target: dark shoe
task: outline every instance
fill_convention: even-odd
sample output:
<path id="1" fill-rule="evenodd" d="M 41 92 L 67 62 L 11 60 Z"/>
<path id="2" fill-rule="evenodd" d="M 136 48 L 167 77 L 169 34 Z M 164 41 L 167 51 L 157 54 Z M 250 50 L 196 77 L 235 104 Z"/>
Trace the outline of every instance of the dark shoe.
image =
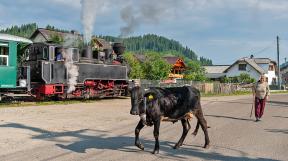
<path id="1" fill-rule="evenodd" d="M 257 117 L 255 121 L 257 122 L 260 121 L 259 117 L 258 119 Z"/>

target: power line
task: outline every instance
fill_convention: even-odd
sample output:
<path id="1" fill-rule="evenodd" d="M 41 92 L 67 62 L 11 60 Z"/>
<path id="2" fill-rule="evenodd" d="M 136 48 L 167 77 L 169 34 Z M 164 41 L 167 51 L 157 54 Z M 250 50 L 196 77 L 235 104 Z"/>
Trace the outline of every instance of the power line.
<path id="1" fill-rule="evenodd" d="M 276 42 L 272 41 L 268 44 L 268 45 L 262 48 L 261 49 L 254 53 L 251 54 L 254 56 L 256 56 L 272 48 L 273 46 L 274 48 L 274 43 Z M 213 61 L 217 60 L 216 61 L 221 59 L 221 62 L 225 62 L 230 61 L 228 62 L 233 61 L 237 61 L 235 60 L 239 59 L 239 57 L 237 58 L 232 58 L 224 59 L 220 57 L 217 59 L 211 60 Z M 249 52 L 247 51 L 247 53 L 251 53 Z M 248 56 L 250 55 L 245 55 Z M 244 57 L 243 55 L 242 57 Z"/>
<path id="2" fill-rule="evenodd" d="M 254 56 L 258 55 L 266 51 L 267 51 L 267 50 L 272 48 L 272 46 L 268 46 L 264 48 L 255 53 L 253 53 Z"/>

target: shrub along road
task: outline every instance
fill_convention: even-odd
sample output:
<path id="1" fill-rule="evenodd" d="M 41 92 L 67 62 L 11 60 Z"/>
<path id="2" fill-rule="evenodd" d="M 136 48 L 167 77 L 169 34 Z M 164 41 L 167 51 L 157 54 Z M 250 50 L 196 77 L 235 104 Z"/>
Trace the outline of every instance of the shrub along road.
<path id="1" fill-rule="evenodd" d="M 202 130 L 200 128 L 197 137 L 191 135 L 196 123 L 195 119 L 191 121 L 192 127 L 182 147 L 177 150 L 172 149 L 173 145 L 177 142 L 181 135 L 182 131 L 182 127 L 180 121 L 174 124 L 170 123 L 165 123 L 161 124 L 160 133 L 160 154 L 156 155 L 151 155 L 154 145 L 153 128 L 146 127 L 141 131 L 140 138 L 145 147 L 145 151 L 141 151 L 134 146 L 134 129 L 139 119 L 137 116 L 133 116 L 129 114 L 130 108 L 130 99 L 106 99 L 90 103 L 84 103 L 65 105 L 56 105 L 4 108 L 0 108 L 0 160 L 17 160 L 21 161 L 26 160 L 57 160 L 61 161 L 66 160 L 134 160 L 148 161 L 153 160 L 217 160 L 254 161 L 287 160 L 288 156 L 288 146 L 287 142 L 288 138 L 288 107 L 287 94 L 274 94 L 267 105 L 264 117 L 261 122 L 255 122 L 253 116 L 250 120 L 250 114 L 252 98 L 248 95 L 244 96 L 206 97 L 201 99 L 206 119 L 211 127 L 209 130 L 211 145 L 211 149 L 203 149 L 204 139 Z"/>

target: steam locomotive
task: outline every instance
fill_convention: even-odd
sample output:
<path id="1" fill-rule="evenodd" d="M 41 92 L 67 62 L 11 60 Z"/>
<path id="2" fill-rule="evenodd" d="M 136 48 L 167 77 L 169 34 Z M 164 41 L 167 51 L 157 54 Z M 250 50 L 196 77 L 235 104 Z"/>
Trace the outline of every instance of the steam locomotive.
<path id="1" fill-rule="evenodd" d="M 60 45 L 51 43 L 33 43 L 28 40 L 19 39 L 18 37 L 0 34 L 0 100 L 4 98 L 11 98 L 21 96 L 32 96 L 38 100 L 42 100 L 48 98 L 58 99 L 77 98 L 97 98 L 121 96 L 127 95 L 128 87 L 128 76 L 127 78 L 128 69 L 122 57 L 125 47 L 120 43 L 114 43 L 111 50 L 107 49 L 103 51 L 92 50 L 91 46 L 85 46 L 85 48 L 81 50 L 79 48 L 71 47 L 64 47 Z M 17 64 L 17 42 L 31 43 L 26 48 L 23 55 L 25 60 L 21 64 Z M 60 58 L 58 54 L 62 55 Z"/>

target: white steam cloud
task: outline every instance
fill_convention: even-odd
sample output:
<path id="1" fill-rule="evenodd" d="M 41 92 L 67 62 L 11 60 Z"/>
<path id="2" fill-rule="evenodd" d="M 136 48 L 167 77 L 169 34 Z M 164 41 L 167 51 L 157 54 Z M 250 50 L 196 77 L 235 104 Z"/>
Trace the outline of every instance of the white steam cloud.
<path id="1" fill-rule="evenodd" d="M 73 52 L 71 48 L 70 49 L 66 49 L 62 51 L 63 59 L 64 57 L 65 62 L 64 64 L 67 70 L 68 76 L 68 88 L 67 93 L 71 93 L 71 92 L 75 91 L 76 87 L 75 87 L 77 84 L 77 79 L 79 74 L 79 70 L 78 66 L 76 66 L 73 62 Z"/>
<path id="2" fill-rule="evenodd" d="M 68 48 L 62 50 L 62 54 L 65 61 L 64 64 L 66 68 L 68 76 L 68 88 L 67 93 L 71 93 L 71 92 L 75 91 L 77 83 L 77 79 L 79 74 L 79 70 L 78 66 L 75 65 L 73 61 L 73 52 L 71 47 L 77 47 L 78 44 L 79 46 L 80 41 L 78 33 L 73 35 L 69 34 L 64 37 L 64 42 L 63 46 Z"/>

